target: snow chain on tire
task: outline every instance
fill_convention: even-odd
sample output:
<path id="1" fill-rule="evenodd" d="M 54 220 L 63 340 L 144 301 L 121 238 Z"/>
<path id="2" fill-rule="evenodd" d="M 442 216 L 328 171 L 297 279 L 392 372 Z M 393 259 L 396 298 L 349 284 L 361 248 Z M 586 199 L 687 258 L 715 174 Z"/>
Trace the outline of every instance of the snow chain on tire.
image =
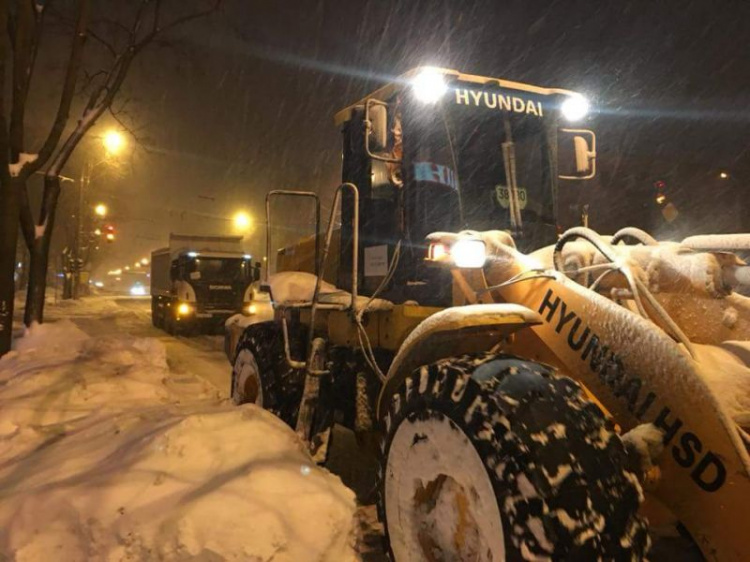
<path id="1" fill-rule="evenodd" d="M 624 445 L 598 407 L 584 398 L 581 388 L 571 379 L 557 375 L 551 367 L 505 355 L 486 353 L 451 358 L 420 368 L 407 378 L 393 397 L 384 421 L 384 436 L 381 444 L 378 513 L 385 526 L 386 538 L 401 527 L 398 521 L 390 529 L 386 517 L 385 497 L 386 469 L 391 446 L 398 428 L 405 423 L 448 418 L 452 429 L 463 432 L 479 455 L 492 485 L 501 517 L 507 560 L 642 560 L 650 547 L 646 521 L 637 514 L 643 495 L 636 475 L 625 468 L 629 463 Z M 433 560 L 453 560 L 438 554 Z"/>
<path id="2" fill-rule="evenodd" d="M 304 383 L 304 371 L 290 368 L 286 361 L 282 328 L 273 321 L 252 325 L 243 332 L 236 349 L 235 358 L 245 349 L 253 354 L 258 368 L 263 399 L 263 407 L 276 415 L 293 428 L 296 424 Z M 289 336 L 293 354 L 298 357 L 304 353 L 304 339 L 297 330 L 291 329 Z M 234 399 L 236 369 L 233 369 L 231 385 L 231 390 Z"/>

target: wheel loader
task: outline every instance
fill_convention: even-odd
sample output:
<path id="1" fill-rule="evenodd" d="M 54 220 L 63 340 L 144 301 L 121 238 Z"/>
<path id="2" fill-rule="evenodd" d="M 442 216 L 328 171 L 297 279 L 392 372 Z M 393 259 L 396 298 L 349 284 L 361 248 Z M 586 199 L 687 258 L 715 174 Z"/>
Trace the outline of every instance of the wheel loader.
<path id="1" fill-rule="evenodd" d="M 253 290 L 253 314 L 232 321 L 228 349 L 233 366 L 231 394 L 237 404 L 252 402 L 272 411 L 297 431 L 317 460 L 324 462 L 334 422 L 353 429 L 363 447 L 374 442 L 379 457 L 377 503 L 392 561 L 641 560 L 651 548 L 647 520 L 678 523 L 708 560 L 748 560 L 744 539 L 750 500 L 750 301 L 732 289 L 750 283 L 749 268 L 730 251 L 750 246 L 750 236 L 697 236 L 678 242 L 660 242 L 632 227 L 604 237 L 581 225 L 564 230 L 557 190 L 575 189 L 596 173 L 596 136 L 576 123 L 586 118 L 587 100 L 573 92 L 434 68 L 420 68 L 406 74 L 335 115 L 343 136 L 343 170 L 325 233 L 320 230 L 320 203 L 314 192 L 274 191 L 267 195 L 267 257 L 265 277 Z M 308 201 L 317 216 L 311 235 L 277 252 L 275 274 L 270 275 L 274 202 L 298 209 Z"/>

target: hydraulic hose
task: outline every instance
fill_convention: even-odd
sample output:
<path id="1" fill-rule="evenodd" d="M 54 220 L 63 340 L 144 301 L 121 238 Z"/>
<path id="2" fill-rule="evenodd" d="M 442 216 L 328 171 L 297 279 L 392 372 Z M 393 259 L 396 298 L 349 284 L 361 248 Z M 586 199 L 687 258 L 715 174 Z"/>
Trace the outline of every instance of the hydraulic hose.
<path id="1" fill-rule="evenodd" d="M 646 246 L 651 246 L 658 245 L 658 241 L 645 231 L 634 227 L 626 227 L 617 231 L 613 236 L 611 240 L 611 245 L 615 245 L 626 238 L 632 238 L 636 240 L 640 243 Z"/>

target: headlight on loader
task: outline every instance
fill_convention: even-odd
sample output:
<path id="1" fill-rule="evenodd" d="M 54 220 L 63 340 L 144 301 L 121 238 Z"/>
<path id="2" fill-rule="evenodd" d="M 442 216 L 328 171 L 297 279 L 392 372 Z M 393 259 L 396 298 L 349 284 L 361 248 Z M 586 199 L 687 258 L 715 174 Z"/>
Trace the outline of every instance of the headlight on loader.
<path id="1" fill-rule="evenodd" d="M 440 242 L 429 244 L 427 260 L 433 262 L 440 264 L 446 264 L 460 268 L 479 268 L 483 267 L 486 261 L 486 249 L 484 241 L 476 239 L 463 239 L 458 241 L 451 245 Z"/>
<path id="2" fill-rule="evenodd" d="M 412 88 L 416 99 L 425 104 L 433 104 L 440 100 L 448 89 L 443 73 L 436 69 L 429 67 L 424 67 L 412 80 Z"/>
<path id="3" fill-rule="evenodd" d="M 588 115 L 589 111 L 589 103 L 587 99 L 580 95 L 571 95 L 562 102 L 561 111 L 564 117 L 569 121 L 579 121 Z"/>
<path id="4" fill-rule="evenodd" d="M 480 268 L 484 266 L 486 259 L 486 250 L 485 243 L 481 240 L 474 240 L 469 239 L 457 241 L 451 248 L 451 257 L 456 267 L 463 268 Z"/>
<path id="5" fill-rule="evenodd" d="M 192 308 L 190 304 L 186 303 L 180 303 L 177 308 L 177 312 L 178 316 L 187 316 L 191 314 L 192 312 Z"/>
<path id="6" fill-rule="evenodd" d="M 246 304 L 243 308 L 243 313 L 248 316 L 250 316 L 256 314 L 257 310 L 257 308 L 255 304 Z"/>

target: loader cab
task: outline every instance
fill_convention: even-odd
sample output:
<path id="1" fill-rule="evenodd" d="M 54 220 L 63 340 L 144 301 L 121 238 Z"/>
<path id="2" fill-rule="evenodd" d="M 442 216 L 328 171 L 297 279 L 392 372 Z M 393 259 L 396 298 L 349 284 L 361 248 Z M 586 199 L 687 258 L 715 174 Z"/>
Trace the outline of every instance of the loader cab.
<path id="1" fill-rule="evenodd" d="M 343 127 L 343 181 L 354 183 L 360 190 L 359 256 L 359 286 L 364 294 L 371 294 L 389 277 L 384 296 L 399 303 L 412 300 L 424 305 L 443 306 L 451 304 L 450 272 L 426 268 L 424 237 L 434 231 L 484 230 L 497 229 L 511 232 L 520 250 L 527 251 L 555 242 L 559 229 L 558 191 L 562 182 L 590 179 L 595 174 L 595 135 L 579 127 L 586 110 L 584 97 L 566 90 L 544 88 L 497 79 L 467 75 L 451 70 L 421 67 L 338 113 L 335 120 Z M 343 198 L 339 277 L 339 287 L 351 288 L 353 199 Z M 400 240 L 398 266 L 389 271 Z"/>

